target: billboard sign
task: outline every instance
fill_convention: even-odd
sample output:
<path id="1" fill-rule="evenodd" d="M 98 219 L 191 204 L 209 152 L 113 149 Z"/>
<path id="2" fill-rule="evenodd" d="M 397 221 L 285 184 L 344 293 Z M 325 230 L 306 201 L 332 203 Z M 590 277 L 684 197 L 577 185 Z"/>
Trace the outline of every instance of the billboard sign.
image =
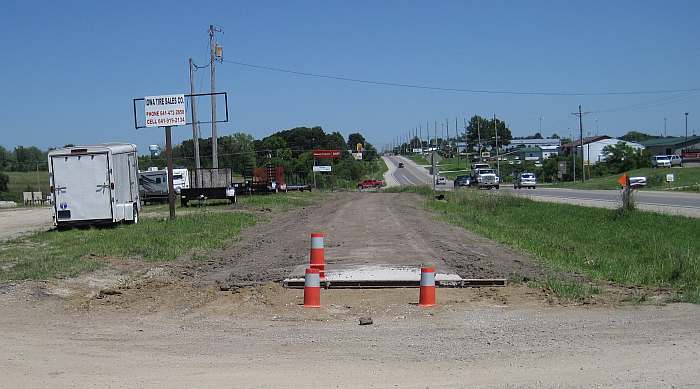
<path id="1" fill-rule="evenodd" d="M 160 127 L 186 125 L 186 121 L 185 98 L 184 94 L 174 94 L 172 95 L 148 96 L 144 97 L 145 111 L 145 121 L 146 127 Z"/>
<path id="2" fill-rule="evenodd" d="M 341 150 L 314 150 L 313 153 L 314 158 L 328 158 L 326 159 L 340 158 L 341 154 Z"/>
<path id="3" fill-rule="evenodd" d="M 332 166 L 324 166 L 318 165 L 320 166 L 313 166 L 313 171 L 316 172 L 331 172 L 332 170 Z"/>

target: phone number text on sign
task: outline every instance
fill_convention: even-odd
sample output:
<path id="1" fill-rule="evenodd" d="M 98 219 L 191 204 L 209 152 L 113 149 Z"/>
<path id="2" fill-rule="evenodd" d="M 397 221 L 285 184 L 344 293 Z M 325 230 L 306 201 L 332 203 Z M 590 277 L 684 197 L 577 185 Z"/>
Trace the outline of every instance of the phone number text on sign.
<path id="1" fill-rule="evenodd" d="M 184 94 L 177 94 L 175 95 L 147 96 L 144 98 L 145 104 L 145 113 L 146 127 L 173 126 L 186 124 L 186 120 L 185 99 Z"/>

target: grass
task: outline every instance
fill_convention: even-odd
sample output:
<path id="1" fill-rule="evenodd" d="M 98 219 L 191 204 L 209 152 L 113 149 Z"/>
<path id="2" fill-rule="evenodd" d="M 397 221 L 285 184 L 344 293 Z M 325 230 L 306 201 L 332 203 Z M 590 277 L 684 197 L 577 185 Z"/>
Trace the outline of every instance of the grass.
<path id="1" fill-rule="evenodd" d="M 0 280 L 40 280 L 55 277 L 73 277 L 83 272 L 97 269 L 105 265 L 105 258 L 120 258 L 155 262 L 170 261 L 190 253 L 197 254 L 192 258 L 200 258 L 202 253 L 225 246 L 245 228 L 268 216 L 259 213 L 245 212 L 231 212 L 229 205 L 198 208 L 178 209 L 178 218 L 173 221 L 166 220 L 167 204 L 143 207 L 142 215 L 161 216 L 141 218 L 140 223 L 135 225 L 119 225 L 111 227 L 40 232 L 4 243 L 0 248 Z M 242 197 L 234 208 L 253 209 L 268 208 L 274 212 L 311 204 L 323 194 L 291 192 L 286 194 Z"/>
<path id="2" fill-rule="evenodd" d="M 633 170 L 627 173 L 630 176 L 643 176 L 647 177 L 647 186 L 643 189 L 660 190 L 670 187 L 666 182 L 666 174 L 670 173 L 674 174 L 674 181 L 670 186 L 677 187 L 691 187 L 683 189 L 689 191 L 700 191 L 700 167 L 669 168 L 646 168 Z M 621 174 L 602 177 L 596 177 L 581 183 L 564 182 L 556 184 L 555 186 L 579 189 L 619 189 L 620 185 L 617 181 Z"/>
<path id="3" fill-rule="evenodd" d="M 21 172 L 2 172 L 9 176 L 8 192 L 0 192 L 0 200 L 5 200 L 14 201 L 21 205 L 23 200 L 22 196 L 22 192 L 29 191 L 27 187 L 31 187 L 31 191 L 41 191 L 45 197 L 49 192 L 49 183 L 48 172 L 44 170 L 37 171 Z"/>
<path id="4" fill-rule="evenodd" d="M 407 157 L 414 162 L 419 165 L 428 165 L 431 163 L 421 154 L 412 154 Z"/>
<path id="5" fill-rule="evenodd" d="M 539 202 L 504 194 L 468 190 L 445 193 L 447 201 L 437 201 L 431 196 L 427 198 L 426 206 L 436 211 L 447 221 L 530 254 L 556 270 L 582 273 L 594 280 L 604 280 L 630 286 L 669 287 L 679 292 L 679 300 L 700 303 L 700 239 L 700 224 L 697 219 L 637 211 L 628 212 L 622 217 L 614 210 Z M 574 293 L 573 286 L 554 284 L 551 289 L 565 295 Z M 425 194 L 433 194 L 428 188 L 411 190 Z"/>

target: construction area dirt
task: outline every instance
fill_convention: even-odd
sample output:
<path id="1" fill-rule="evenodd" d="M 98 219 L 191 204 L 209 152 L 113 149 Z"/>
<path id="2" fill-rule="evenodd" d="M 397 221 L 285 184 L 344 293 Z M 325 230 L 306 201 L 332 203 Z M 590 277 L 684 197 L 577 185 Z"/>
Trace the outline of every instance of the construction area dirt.
<path id="1" fill-rule="evenodd" d="M 411 194 L 369 193 L 335 193 L 315 205 L 279 213 L 257 210 L 266 220 L 250 228 L 228 246 L 202 259 L 184 257 L 172 263 L 147 263 L 133 259 L 109 258 L 103 269 L 74 278 L 0 284 L 0 387 L 51 388 L 87 387 L 237 387 L 254 388 L 331 386 L 343 388 L 366 387 L 436 388 L 445 387 L 690 387 L 700 381 L 700 372 L 695 367 L 700 353 L 699 306 L 687 304 L 619 306 L 615 287 L 582 303 L 562 303 L 546 290 L 517 282 L 502 288 L 439 288 L 437 308 L 419 308 L 417 289 L 323 290 L 321 309 L 303 309 L 303 290 L 283 288 L 280 283 L 296 266 L 308 262 L 310 232 L 326 231 L 326 262 L 407 265 L 435 264 L 439 270 L 471 278 L 541 278 L 549 272 L 529 257 L 457 227 L 439 221 L 422 207 L 422 198 Z M 371 316 L 372 325 L 359 326 L 358 318 Z"/>
<path id="2" fill-rule="evenodd" d="M 280 281 L 291 273 L 295 266 L 308 263 L 310 232 L 325 232 L 326 263 L 331 264 L 377 264 L 419 266 L 434 265 L 438 272 L 458 274 L 465 278 L 506 278 L 517 276 L 533 279 L 543 276 L 545 272 L 530 259 L 517 252 L 460 228 L 439 221 L 422 207 L 420 196 L 408 193 L 343 193 L 334 195 L 319 205 L 274 217 L 272 223 L 260 224 L 243 233 L 239 243 L 212 256 L 220 268 L 207 277 L 230 287 L 270 281 Z"/>

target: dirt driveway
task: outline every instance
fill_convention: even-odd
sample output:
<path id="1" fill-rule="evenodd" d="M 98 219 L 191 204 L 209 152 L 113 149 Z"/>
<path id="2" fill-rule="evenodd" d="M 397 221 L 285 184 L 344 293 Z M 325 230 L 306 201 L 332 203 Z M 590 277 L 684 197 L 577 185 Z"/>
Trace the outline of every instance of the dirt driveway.
<path id="1" fill-rule="evenodd" d="M 419 197 L 408 194 L 347 193 L 333 195 L 321 204 L 276 215 L 260 209 L 270 219 L 246 231 L 237 241 L 203 261 L 184 259 L 165 265 L 109 258 L 110 267 L 80 277 L 39 282 L 0 283 L 0 387 L 51 388 L 93 387 L 158 388 L 222 387 L 227 388 L 330 387 L 346 388 L 551 387 L 691 387 L 700 381 L 700 371 L 696 367 L 700 352 L 700 307 L 687 304 L 624 306 L 593 300 L 584 305 L 564 306 L 543 290 L 516 284 L 503 288 L 438 289 L 438 306 L 428 310 L 417 307 L 417 289 L 347 290 L 323 290 L 321 309 L 303 309 L 301 290 L 282 288 L 277 282 L 295 266 L 308 260 L 309 232 L 320 229 L 327 232 L 327 261 L 341 263 L 367 262 L 417 265 L 432 260 L 442 269 L 468 277 L 522 275 L 536 278 L 544 272 L 530 259 L 490 241 L 438 221 L 422 209 Z M 372 316 L 373 325 L 358 326 L 359 316 Z"/>
<path id="2" fill-rule="evenodd" d="M 26 208 L 4 209 L 0 210 L 0 241 L 14 238 L 28 232 L 47 229 L 51 227 L 52 221 L 51 209 L 47 207 L 39 207 L 35 208 Z"/>
<path id="3" fill-rule="evenodd" d="M 243 234 L 239 243 L 213 256 L 219 267 L 212 275 L 219 281 L 233 285 L 251 282 L 278 281 L 288 276 L 295 266 L 308 263 L 310 232 L 325 231 L 326 262 L 332 264 L 382 264 L 419 266 L 425 264 L 434 264 L 439 272 L 456 273 L 466 278 L 507 278 L 516 275 L 532 278 L 540 277 L 545 272 L 530 259 L 515 251 L 459 228 L 439 221 L 421 206 L 421 196 L 405 193 L 343 193 L 334 195 L 319 206 L 296 211 L 280 216 L 273 216 L 272 222 L 255 226 Z"/>

